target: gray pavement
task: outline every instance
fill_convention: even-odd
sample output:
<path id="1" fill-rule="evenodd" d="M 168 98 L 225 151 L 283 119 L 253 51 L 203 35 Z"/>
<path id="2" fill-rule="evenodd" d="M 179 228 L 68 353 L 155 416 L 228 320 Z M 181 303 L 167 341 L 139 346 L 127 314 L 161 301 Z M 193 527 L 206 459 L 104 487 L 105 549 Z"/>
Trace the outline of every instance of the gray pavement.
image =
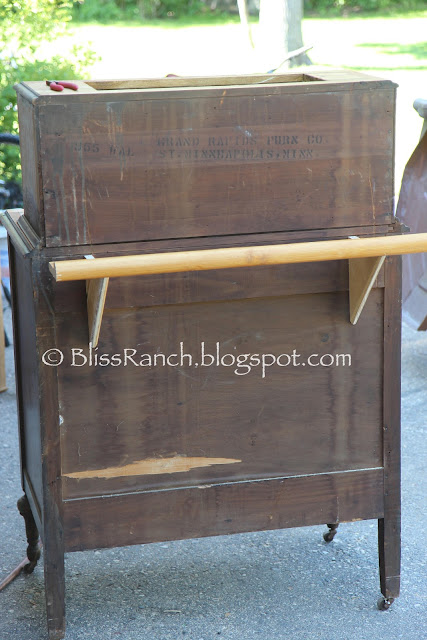
<path id="1" fill-rule="evenodd" d="M 402 391 L 403 466 L 402 485 L 403 518 L 402 595 L 387 612 L 377 611 L 379 588 L 376 521 L 343 524 L 333 543 L 327 545 L 322 538 L 324 527 L 310 527 L 70 554 L 66 555 L 67 640 L 242 640 L 421 640 L 427 637 L 427 574 L 425 568 L 426 533 L 425 496 L 427 397 L 427 335 L 404 327 Z M 16 509 L 16 501 L 21 496 L 13 360 L 13 348 L 6 349 L 8 391 L 0 395 L 0 581 L 24 558 L 26 546 L 23 522 Z M 47 639 L 42 562 L 31 576 L 20 576 L 0 594 L 0 640 L 36 640 Z M 11 315 L 9 309 L 5 313 L 5 323 L 11 335 Z"/>

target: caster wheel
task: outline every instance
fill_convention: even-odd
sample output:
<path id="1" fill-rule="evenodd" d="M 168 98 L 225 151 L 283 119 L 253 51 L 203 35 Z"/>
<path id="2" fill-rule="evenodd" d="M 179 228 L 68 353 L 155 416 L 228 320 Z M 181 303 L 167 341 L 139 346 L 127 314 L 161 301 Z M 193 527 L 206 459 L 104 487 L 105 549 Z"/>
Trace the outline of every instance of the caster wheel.
<path id="1" fill-rule="evenodd" d="M 379 610 L 383 610 L 384 611 L 389 609 L 391 605 L 394 601 L 394 598 L 391 598 L 387 599 L 383 597 L 381 597 L 378 601 L 377 605 Z"/>

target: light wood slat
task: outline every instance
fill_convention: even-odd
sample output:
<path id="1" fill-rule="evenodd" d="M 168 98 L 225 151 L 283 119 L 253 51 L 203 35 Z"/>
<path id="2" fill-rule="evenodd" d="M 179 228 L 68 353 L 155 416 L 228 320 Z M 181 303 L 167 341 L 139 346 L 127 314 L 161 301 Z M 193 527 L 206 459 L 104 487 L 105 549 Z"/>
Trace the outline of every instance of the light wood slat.
<path id="1" fill-rule="evenodd" d="M 98 344 L 99 337 L 108 286 L 109 278 L 101 278 L 86 281 L 87 306 L 89 337 L 89 343 L 95 348 Z M 96 259 L 91 254 L 84 257 L 88 260 Z"/>
<path id="2" fill-rule="evenodd" d="M 321 79 L 297 72 L 297 73 L 278 74 L 273 76 L 268 74 L 259 74 L 242 76 L 192 77 L 179 76 L 158 78 L 124 79 L 110 80 L 88 81 L 86 84 L 97 90 L 120 90 L 182 87 L 183 88 L 218 86 L 229 86 L 248 85 L 274 78 L 275 83 L 288 83 L 314 81 Z"/>
<path id="3" fill-rule="evenodd" d="M 352 324 L 356 324 L 367 300 L 374 283 L 385 260 L 385 256 L 378 256 L 380 257 L 361 258 L 349 260 L 349 292 L 350 314 L 350 320 Z"/>
<path id="4" fill-rule="evenodd" d="M 427 251 L 427 233 L 404 235 L 296 243 L 292 244 L 261 246 L 224 248 L 208 250 L 178 252 L 98 258 L 91 260 L 80 259 L 49 262 L 49 268 L 56 281 L 65 281 L 162 273 L 170 273 L 259 266 L 277 264 L 283 264 L 373 257 L 423 252 Z"/>
<path id="5" fill-rule="evenodd" d="M 95 348 L 98 344 L 99 336 L 107 291 L 109 278 L 102 278 L 100 279 L 88 280 L 86 285 L 87 293 L 88 327 L 89 325 L 89 342 Z"/>

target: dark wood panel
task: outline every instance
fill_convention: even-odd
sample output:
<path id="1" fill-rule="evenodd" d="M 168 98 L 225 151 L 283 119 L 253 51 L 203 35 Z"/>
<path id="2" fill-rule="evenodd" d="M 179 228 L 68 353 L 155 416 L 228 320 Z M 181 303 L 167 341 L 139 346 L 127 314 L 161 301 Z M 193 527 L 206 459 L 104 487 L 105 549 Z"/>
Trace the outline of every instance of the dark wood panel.
<path id="1" fill-rule="evenodd" d="M 382 463 L 381 453 L 382 377 L 382 289 L 373 291 L 356 327 L 348 322 L 348 293 L 303 295 L 202 304 L 179 305 L 105 312 L 99 347 L 95 355 L 122 353 L 124 348 L 135 349 L 137 354 L 180 353 L 180 347 L 193 358 L 191 368 L 185 356 L 179 366 L 167 366 L 136 367 L 132 364 L 113 366 L 73 366 L 71 348 L 79 348 L 88 356 L 86 315 L 71 314 L 57 319 L 57 345 L 65 352 L 64 363 L 58 368 L 59 398 L 61 409 L 61 446 L 65 496 L 93 495 L 150 488 L 310 473 L 378 466 Z M 311 354 L 351 354 L 351 366 L 311 367 L 305 365 L 267 368 L 264 380 L 260 365 L 248 372 L 248 367 L 200 366 L 202 341 L 206 352 L 215 354 L 218 341 L 221 356 L 231 354 L 225 361 L 229 362 L 234 354 L 301 354 L 298 362 L 306 363 Z M 167 459 L 175 456 L 185 456 L 205 459 L 228 458 L 242 462 L 203 467 L 203 462 L 187 472 L 149 475 L 110 469 L 153 459 Z M 84 363 L 81 355 L 75 355 L 74 365 Z M 108 468 L 111 477 L 103 478 L 103 470 Z M 146 357 L 135 361 L 150 363 Z"/>
<path id="2" fill-rule="evenodd" d="M 313 95 L 287 95 L 285 86 L 281 95 L 256 98 L 230 95 L 194 100 L 188 92 L 185 99 L 169 95 L 162 100 L 123 101 L 120 96 L 106 105 L 100 102 L 40 107 L 41 154 L 45 211 L 45 227 L 48 246 L 130 241 L 134 239 L 168 238 L 307 229 L 388 223 L 391 217 L 393 91 L 333 92 Z"/>
<path id="3" fill-rule="evenodd" d="M 400 591 L 401 538 L 401 498 L 400 493 L 401 467 L 401 436 L 400 429 L 401 407 L 401 313 L 402 291 L 402 260 L 400 255 L 386 258 L 385 273 L 384 326 L 384 387 L 383 394 L 384 412 L 383 416 L 384 428 L 383 451 L 384 479 L 384 518 L 379 520 L 379 558 L 381 591 L 385 598 L 397 598 Z"/>
<path id="4" fill-rule="evenodd" d="M 34 308 L 32 304 L 33 295 L 31 262 L 16 251 L 13 244 L 9 241 L 9 260 L 10 266 L 14 337 L 15 366 L 16 376 L 20 438 L 21 463 L 22 471 L 26 471 L 32 485 L 39 507 L 43 506 L 42 466 L 39 389 L 39 377 L 36 340 L 36 321 Z M 24 478 L 21 484 L 24 488 Z"/>
<path id="5" fill-rule="evenodd" d="M 266 266 L 268 267 L 230 269 L 194 272 L 182 274 L 162 274 L 146 277 L 120 278 L 111 279 L 106 302 L 106 309 L 130 308 L 174 304 L 255 298 L 341 291 L 348 291 L 348 261 L 337 261 L 333 262 Z"/>
<path id="6" fill-rule="evenodd" d="M 105 310 L 121 309 L 130 311 L 139 307 L 150 307 L 166 305 L 241 299 L 339 291 L 348 291 L 348 261 L 337 261 L 311 264 L 281 265 L 254 268 L 227 269 L 223 270 L 115 278 L 110 279 L 105 306 Z M 56 283 L 54 294 L 54 305 L 57 313 L 86 313 L 86 294 L 85 281 Z"/>
<path id="7" fill-rule="evenodd" d="M 43 531 L 42 516 L 42 506 L 40 502 L 35 493 L 34 488 L 29 478 L 28 474 L 24 470 L 23 479 L 23 488 L 26 495 L 28 499 L 35 523 L 39 533 Z"/>
<path id="8" fill-rule="evenodd" d="M 43 364 L 41 360 L 42 354 L 55 346 L 55 321 L 47 292 L 52 285 L 50 281 L 43 278 L 39 254 L 32 257 L 19 255 L 9 242 L 10 249 L 14 320 L 14 333 L 18 403 L 20 427 L 21 462 L 23 469 L 23 485 L 43 542 L 48 629 L 55 631 L 51 638 L 61 638 L 65 627 L 63 522 L 62 517 L 59 426 L 56 369 Z"/>
<path id="9" fill-rule="evenodd" d="M 57 369 L 43 363 L 43 353 L 55 347 L 56 329 L 56 319 L 49 299 L 53 283 L 47 278 L 44 269 L 45 263 L 38 252 L 32 256 L 32 283 L 33 291 L 31 299 L 34 306 L 36 321 L 38 386 L 42 471 L 43 505 L 43 525 L 40 533 L 43 543 L 44 576 L 45 582 L 47 622 L 50 636 L 55 639 L 62 638 L 65 631 L 65 578 L 64 555 L 64 539 L 60 461 L 60 432 L 59 428 L 60 416 L 58 398 Z"/>
<path id="10" fill-rule="evenodd" d="M 87 246 L 72 246 L 56 248 L 52 247 L 43 247 L 41 251 L 43 255 L 51 260 L 65 259 L 72 256 L 81 257 L 93 251 L 96 256 L 122 255 L 143 252 L 149 253 L 187 250 L 206 249 L 263 244 L 274 244 L 346 238 L 351 235 L 367 236 L 386 235 L 395 232 L 395 226 L 388 224 L 365 226 L 355 226 L 335 228 L 268 233 L 211 236 L 196 238 L 180 238 L 150 241 L 131 241 L 124 243 L 109 243 L 101 245 Z"/>
<path id="11" fill-rule="evenodd" d="M 68 501 L 64 503 L 65 529 L 66 533 L 65 548 L 70 551 L 180 539 L 319 524 L 381 517 L 383 513 L 383 497 L 382 470 L 366 470 L 352 472 L 209 486 L 202 489 L 197 487 L 179 490 L 143 493 L 120 496 Z"/>
<path id="12" fill-rule="evenodd" d="M 22 170 L 23 186 L 23 198 L 25 214 L 31 225 L 38 235 L 44 235 L 44 226 L 42 216 L 42 197 L 40 155 L 38 143 L 38 134 L 35 122 L 37 122 L 37 108 L 28 101 L 26 94 L 22 95 L 20 91 L 18 94 L 18 108 L 20 139 L 20 153 Z"/>

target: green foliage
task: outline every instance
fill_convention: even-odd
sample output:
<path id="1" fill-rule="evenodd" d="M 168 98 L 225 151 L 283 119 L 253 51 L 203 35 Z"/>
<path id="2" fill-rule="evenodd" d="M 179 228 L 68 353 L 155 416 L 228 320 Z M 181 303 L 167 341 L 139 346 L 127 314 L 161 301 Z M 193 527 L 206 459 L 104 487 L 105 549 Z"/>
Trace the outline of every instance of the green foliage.
<path id="1" fill-rule="evenodd" d="M 73 13 L 73 19 L 83 22 L 93 21 L 102 22 L 111 22 L 115 20 L 140 18 L 141 19 L 178 18 L 184 16 L 190 16 L 202 13 L 208 9 L 202 0 L 77 0 Z"/>
<path id="2" fill-rule="evenodd" d="M 199 0 L 187 0 L 186 2 L 182 0 L 137 0 L 136 3 L 141 17 L 150 18 L 178 17 L 194 15 L 201 12 L 206 9 L 205 5 Z M 129 4 L 133 4 L 131 1 Z"/>
<path id="3" fill-rule="evenodd" d="M 56 36 L 48 26 L 53 23 L 55 31 L 59 30 L 63 32 L 66 24 L 71 19 L 71 13 L 72 2 L 68 0 L 61 1 L 55 0 L 0 0 L 0 14 L 2 18 L 0 26 L 0 50 L 4 48 L 5 44 L 11 40 L 20 48 L 30 49 L 34 51 L 37 44 L 44 40 L 51 40 Z"/>
<path id="4" fill-rule="evenodd" d="M 92 22 L 107 23 L 126 20 L 136 20 L 173 19 L 186 17 L 207 16 L 213 18 L 219 14 L 238 15 L 237 0 L 75 0 L 72 19 L 81 22 Z M 425 4 L 425 0 L 304 0 L 304 7 L 306 12 L 328 15 L 352 14 L 361 12 L 388 11 L 402 11 L 422 8 Z M 258 4 L 255 0 L 247 0 L 251 15 L 256 15 Z"/>
<path id="5" fill-rule="evenodd" d="M 304 0 L 304 8 L 306 12 L 314 12 L 327 15 L 329 13 L 342 13 L 347 14 L 363 12 L 370 12 L 404 11 L 420 9 L 425 6 L 425 0 L 331 0 Z"/>
<path id="6" fill-rule="evenodd" d="M 73 20 L 84 22 L 94 22 L 106 23 L 111 22 L 125 18 L 130 18 L 135 17 L 135 13 L 129 12 L 129 6 L 131 3 L 127 0 L 117 3 L 113 0 L 77 0 L 73 9 Z"/>
<path id="7" fill-rule="evenodd" d="M 14 84 L 24 80 L 66 79 L 81 77 L 85 68 L 95 60 L 94 52 L 81 47 L 74 47 L 67 56 L 57 55 L 49 59 L 43 59 L 38 54 L 38 48 L 41 43 L 53 40 L 65 33 L 66 27 L 71 18 L 72 2 L 59 0 L 0 0 L 0 14 L 2 18 L 0 22 L 0 132 L 18 133 L 18 122 L 15 92 L 13 88 Z M 5 180 L 20 181 L 19 148 L 7 145 L 0 145 L 0 177 Z"/>

